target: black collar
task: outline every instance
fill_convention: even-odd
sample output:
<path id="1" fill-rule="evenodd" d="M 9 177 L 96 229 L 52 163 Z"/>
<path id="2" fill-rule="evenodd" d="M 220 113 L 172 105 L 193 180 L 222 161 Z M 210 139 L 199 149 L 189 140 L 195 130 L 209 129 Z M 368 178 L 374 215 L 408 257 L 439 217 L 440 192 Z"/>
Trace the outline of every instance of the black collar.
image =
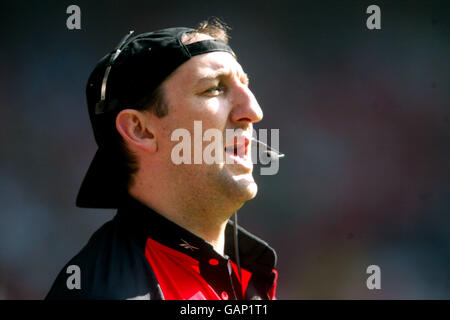
<path id="1" fill-rule="evenodd" d="M 234 252 L 233 223 L 230 219 L 227 225 L 225 233 L 225 258 L 217 253 L 209 243 L 154 211 L 133 198 L 129 197 L 119 209 L 115 219 L 121 228 L 128 230 L 130 235 L 144 237 L 148 237 L 162 244 L 187 255 L 200 262 L 214 258 L 220 261 L 224 261 L 228 256 L 232 261 L 236 261 Z M 265 275 L 271 274 L 276 265 L 276 253 L 268 244 L 250 233 L 244 229 L 238 226 L 238 233 L 239 251 L 241 267 L 249 271 Z"/>

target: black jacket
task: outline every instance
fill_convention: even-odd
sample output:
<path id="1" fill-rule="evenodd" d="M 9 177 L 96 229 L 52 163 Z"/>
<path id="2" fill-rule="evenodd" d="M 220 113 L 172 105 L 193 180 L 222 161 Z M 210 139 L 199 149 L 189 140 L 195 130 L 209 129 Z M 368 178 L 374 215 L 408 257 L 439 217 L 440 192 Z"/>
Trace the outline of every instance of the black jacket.
<path id="1" fill-rule="evenodd" d="M 219 255 L 210 244 L 155 212 L 134 199 L 130 198 L 118 211 L 115 217 L 95 232 L 85 247 L 61 270 L 45 299 L 154 299 L 159 300 L 164 299 L 163 287 L 168 285 L 160 284 L 145 252 L 149 238 L 170 249 L 197 260 L 200 274 L 216 292 L 235 292 L 229 299 L 267 299 L 274 298 L 277 274 L 275 270 L 276 258 L 275 251 L 264 242 L 243 229 L 239 227 L 238 237 L 241 267 L 250 272 L 251 276 L 242 295 L 238 294 L 242 289 L 241 283 L 236 274 L 230 267 L 231 260 L 235 263 L 233 233 L 233 223 L 229 221 L 226 230 L 225 257 Z M 80 271 L 80 289 L 75 288 L 69 289 L 67 283 L 72 274 L 67 272 L 70 265 L 78 266 Z M 210 266 L 211 259 L 218 262 L 216 267 Z M 164 264 L 155 266 L 166 272 Z"/>

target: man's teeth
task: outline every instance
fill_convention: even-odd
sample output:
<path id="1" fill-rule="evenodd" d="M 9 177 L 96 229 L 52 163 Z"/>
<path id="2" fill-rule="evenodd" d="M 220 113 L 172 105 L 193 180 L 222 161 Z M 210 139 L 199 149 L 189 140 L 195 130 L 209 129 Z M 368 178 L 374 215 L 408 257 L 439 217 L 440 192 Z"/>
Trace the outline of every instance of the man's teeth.
<path id="1" fill-rule="evenodd" d="M 245 156 L 245 151 L 246 149 L 244 145 L 237 145 L 233 146 L 227 147 L 225 149 L 226 152 L 234 154 L 236 156 Z"/>

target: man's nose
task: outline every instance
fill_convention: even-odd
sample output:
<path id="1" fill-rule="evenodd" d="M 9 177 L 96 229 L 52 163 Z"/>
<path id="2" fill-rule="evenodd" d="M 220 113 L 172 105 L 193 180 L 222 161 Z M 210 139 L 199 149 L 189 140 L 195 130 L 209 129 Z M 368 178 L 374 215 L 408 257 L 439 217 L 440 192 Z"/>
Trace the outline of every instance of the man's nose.
<path id="1" fill-rule="evenodd" d="M 233 106 L 231 113 L 231 121 L 237 123 L 247 122 L 250 123 L 255 123 L 261 121 L 263 117 L 263 112 L 251 90 L 246 85 L 240 84 L 234 88 L 232 100 Z"/>

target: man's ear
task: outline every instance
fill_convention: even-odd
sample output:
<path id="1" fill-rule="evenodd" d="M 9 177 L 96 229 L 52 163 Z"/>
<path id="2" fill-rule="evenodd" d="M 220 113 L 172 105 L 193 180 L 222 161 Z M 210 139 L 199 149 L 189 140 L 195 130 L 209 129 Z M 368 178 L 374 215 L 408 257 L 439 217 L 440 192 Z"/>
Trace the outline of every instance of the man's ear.
<path id="1" fill-rule="evenodd" d="M 124 109 L 116 116 L 116 127 L 119 133 L 128 144 L 145 151 L 150 152 L 155 152 L 157 149 L 156 135 L 150 121 L 150 116 L 148 113 L 132 109 Z"/>

